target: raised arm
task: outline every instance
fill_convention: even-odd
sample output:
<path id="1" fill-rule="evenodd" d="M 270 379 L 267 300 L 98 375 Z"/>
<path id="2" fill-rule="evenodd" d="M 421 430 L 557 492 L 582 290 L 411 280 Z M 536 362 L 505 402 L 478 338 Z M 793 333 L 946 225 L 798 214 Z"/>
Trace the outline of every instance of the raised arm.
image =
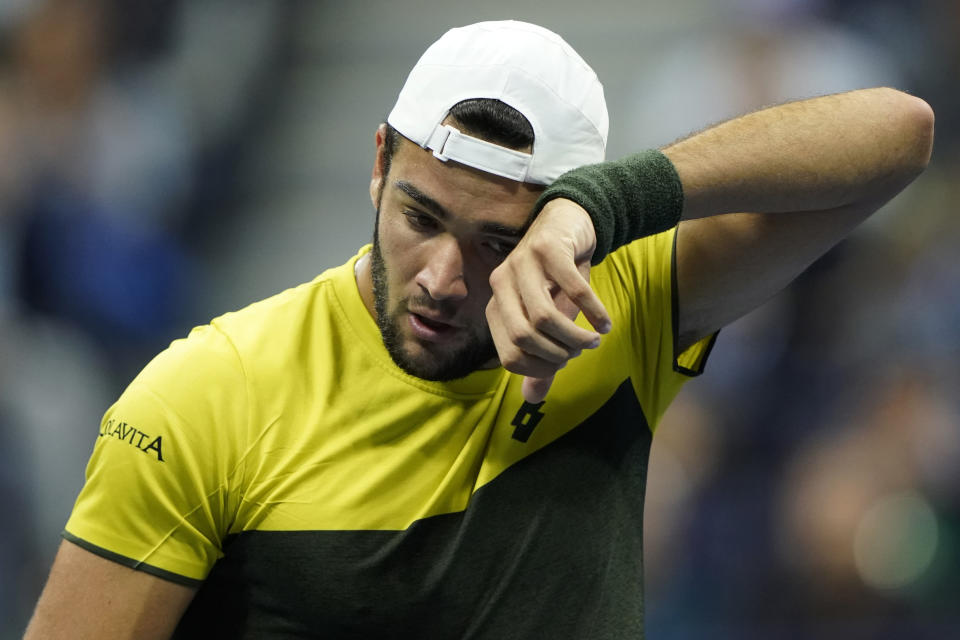
<path id="1" fill-rule="evenodd" d="M 96 555 L 68 541 L 63 541 L 25 636 L 25 640 L 57 639 L 72 640 L 91 639 L 148 640 L 169 638 L 196 590 L 140 571 L 135 570 Z"/>
<path id="2" fill-rule="evenodd" d="M 505 368 L 531 377 L 523 389 L 529 402 L 544 398 L 553 372 L 564 366 L 522 346 L 541 333 L 555 342 L 572 345 L 570 357 L 599 340 L 572 324 L 577 312 L 582 310 L 598 331 L 605 331 L 608 319 L 602 305 L 589 288 L 586 264 L 599 258 L 595 251 L 608 250 L 658 229 L 671 216 L 681 212 L 677 241 L 679 348 L 683 349 L 754 309 L 778 291 L 915 178 L 929 162 L 933 136 L 933 112 L 924 101 L 893 89 L 875 88 L 822 97 L 761 110 L 711 128 L 662 149 L 677 172 L 670 179 L 655 154 L 574 170 L 548 188 L 546 203 L 516 249 L 490 277 L 494 295 L 486 314 Z M 523 316 L 503 313 L 497 296 L 520 296 L 521 288 L 542 298 L 511 305 L 528 310 Z M 652 211 L 655 225 L 643 218 Z"/>
<path id="3" fill-rule="evenodd" d="M 752 310 L 779 291 L 856 226 L 910 183 L 928 164 L 933 140 L 933 112 L 924 101 L 893 89 L 877 88 L 827 96 L 765 109 L 721 124 L 663 149 L 674 164 L 683 186 L 684 203 L 677 243 L 680 348 L 684 348 Z"/>
<path id="4" fill-rule="evenodd" d="M 892 197 L 909 183 L 927 166 L 932 146 L 934 115 L 925 101 L 891 88 L 872 88 L 793 102 L 757 111 L 723 123 L 665 147 L 663 151 L 675 165 L 683 186 L 683 220 L 725 213 L 751 211 L 768 213 L 824 210 Z"/>

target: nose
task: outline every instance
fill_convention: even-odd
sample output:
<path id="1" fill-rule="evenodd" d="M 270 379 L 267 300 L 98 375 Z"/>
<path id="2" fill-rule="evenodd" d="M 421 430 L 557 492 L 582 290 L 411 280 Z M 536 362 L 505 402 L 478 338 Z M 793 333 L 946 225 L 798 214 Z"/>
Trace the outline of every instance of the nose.
<path id="1" fill-rule="evenodd" d="M 425 264 L 416 277 L 417 284 L 422 288 L 435 300 L 454 300 L 466 298 L 467 293 L 467 287 L 464 274 L 464 258 L 462 250 L 458 242 L 453 238 L 445 238 L 441 237 L 429 247 Z"/>

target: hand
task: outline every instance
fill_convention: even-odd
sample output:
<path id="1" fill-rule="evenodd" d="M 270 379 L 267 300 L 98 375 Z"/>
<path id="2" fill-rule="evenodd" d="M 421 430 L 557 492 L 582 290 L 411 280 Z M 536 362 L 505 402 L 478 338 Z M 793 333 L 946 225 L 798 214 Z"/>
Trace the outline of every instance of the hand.
<path id="1" fill-rule="evenodd" d="M 547 203 L 518 244 L 499 267 L 491 273 L 490 280 L 493 294 L 486 308 L 486 317 L 502 365 L 510 371 L 526 376 L 521 389 L 526 402 L 537 403 L 545 399 L 556 372 L 585 348 L 596 348 L 600 343 L 600 334 L 609 332 L 611 325 L 606 309 L 589 285 L 590 261 L 596 246 L 596 237 L 592 221 L 584 209 L 572 201 L 560 198 Z M 581 310 L 596 331 L 590 331 L 577 326 L 574 321 Z"/>

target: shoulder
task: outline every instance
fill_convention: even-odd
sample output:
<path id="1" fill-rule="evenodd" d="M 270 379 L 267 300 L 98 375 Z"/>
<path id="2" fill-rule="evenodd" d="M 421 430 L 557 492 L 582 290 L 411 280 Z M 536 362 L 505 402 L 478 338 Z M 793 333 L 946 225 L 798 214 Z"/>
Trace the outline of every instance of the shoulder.
<path id="1" fill-rule="evenodd" d="M 304 318 L 325 307 L 334 281 L 330 270 L 310 281 L 290 288 L 238 310 L 225 313 L 211 320 L 209 325 L 238 346 L 255 347 L 267 334 L 274 338 L 278 332 L 286 333 L 303 325 Z"/>
<path id="2" fill-rule="evenodd" d="M 210 326 L 221 334 L 232 344 L 241 360 L 255 362 L 259 366 L 264 366 L 304 349 L 305 342 L 311 341 L 313 332 L 325 324 L 337 325 L 342 322 L 338 297 L 342 296 L 344 287 L 355 282 L 353 278 L 353 259 L 347 263 L 327 270 L 310 281 L 290 288 L 238 310 L 226 313 L 211 320 Z"/>
<path id="3" fill-rule="evenodd" d="M 297 350 L 317 308 L 325 306 L 316 302 L 329 282 L 322 274 L 312 281 L 213 319 L 210 323 L 193 328 L 187 336 L 174 341 L 147 364 L 130 384 L 123 399 L 150 397 L 183 415 L 209 415 L 215 404 L 232 403 L 245 404 L 255 373 L 267 374 L 289 360 L 289 352 Z"/>

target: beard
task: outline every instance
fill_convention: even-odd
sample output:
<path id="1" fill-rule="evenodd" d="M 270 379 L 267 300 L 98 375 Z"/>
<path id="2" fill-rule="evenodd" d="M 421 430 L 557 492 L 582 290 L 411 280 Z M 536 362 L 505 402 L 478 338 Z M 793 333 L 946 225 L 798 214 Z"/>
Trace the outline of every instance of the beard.
<path id="1" fill-rule="evenodd" d="M 410 375 L 430 381 L 448 381 L 462 378 L 483 367 L 497 356 L 492 338 L 484 320 L 478 327 L 470 326 L 459 330 L 466 334 L 466 341 L 460 345 L 425 345 L 423 353 L 415 354 L 405 347 L 401 324 L 406 311 L 410 307 L 411 299 L 407 298 L 398 301 L 394 308 L 390 309 L 389 301 L 388 272 L 380 249 L 378 232 L 379 216 L 378 212 L 371 254 L 371 272 L 377 324 L 385 347 L 395 364 Z M 453 316 L 456 309 L 443 301 L 438 302 L 425 294 L 412 300 L 416 307 L 439 311 L 446 316 Z"/>

